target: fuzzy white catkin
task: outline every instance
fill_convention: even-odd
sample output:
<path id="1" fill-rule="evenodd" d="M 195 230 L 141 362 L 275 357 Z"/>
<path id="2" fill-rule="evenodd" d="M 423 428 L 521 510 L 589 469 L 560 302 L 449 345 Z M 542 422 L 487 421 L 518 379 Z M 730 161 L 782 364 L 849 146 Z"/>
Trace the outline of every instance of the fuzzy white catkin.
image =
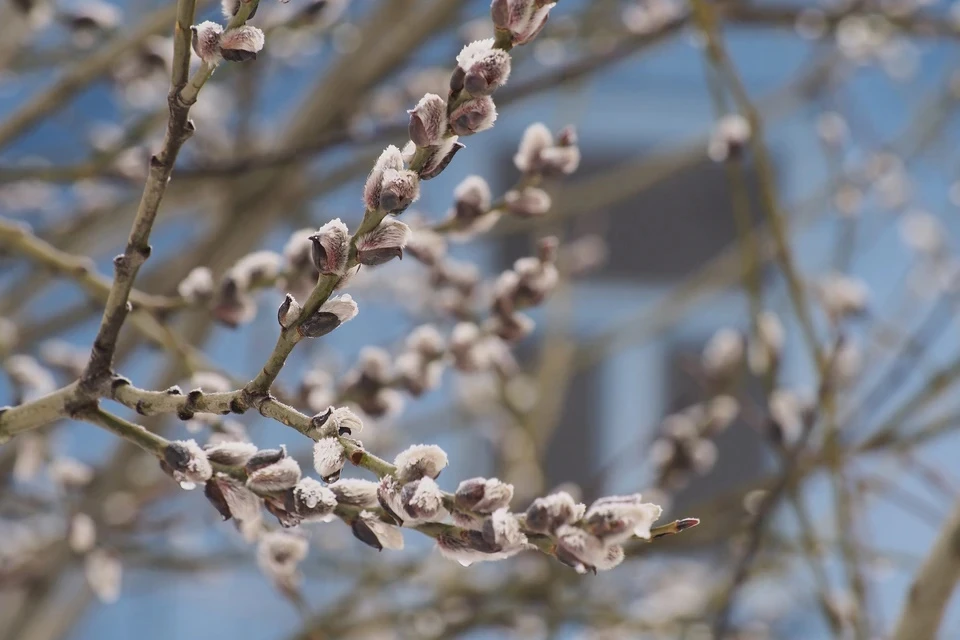
<path id="1" fill-rule="evenodd" d="M 383 548 L 393 550 L 402 550 L 404 547 L 404 540 L 401 530 L 397 527 L 386 524 L 374 513 L 364 510 L 358 516 L 376 536 Z"/>
<path id="2" fill-rule="evenodd" d="M 91 550 L 96 543 L 96 526 L 93 520 L 88 514 L 82 513 L 78 513 L 71 519 L 69 536 L 68 540 L 70 548 L 77 553 L 85 553 Z"/>
<path id="3" fill-rule="evenodd" d="M 326 301 L 320 308 L 319 312 L 331 313 L 339 319 L 340 323 L 344 323 L 355 318 L 358 313 L 358 306 L 350 294 L 344 294 L 339 296 L 335 296 Z"/>
<path id="4" fill-rule="evenodd" d="M 273 492 L 282 491 L 294 487 L 300 479 L 301 473 L 299 465 L 295 459 L 290 457 L 284 457 L 277 462 L 265 467 L 257 469 L 250 474 L 247 479 L 247 487 L 256 492 Z"/>
<path id="5" fill-rule="evenodd" d="M 335 495 L 338 502 L 355 506 L 364 507 L 374 507 L 378 505 L 377 492 L 378 487 L 377 483 L 371 482 L 366 480 L 349 478 L 344 478 L 328 485 L 328 487 Z"/>
<path id="6" fill-rule="evenodd" d="M 296 574 L 299 563 L 305 559 L 310 549 L 307 540 L 298 535 L 281 531 L 273 531 L 265 534 L 261 537 L 257 552 L 258 565 L 263 573 L 272 579 L 279 580 L 292 577 Z"/>
<path id="7" fill-rule="evenodd" d="M 335 437 L 328 437 L 319 439 L 314 446 L 314 467 L 318 474 L 323 478 L 329 478 L 339 472 L 343 467 L 345 463 L 345 449 Z"/>
<path id="8" fill-rule="evenodd" d="M 109 604 L 115 602 L 119 599 L 122 575 L 122 565 L 116 557 L 102 550 L 94 550 L 86 555 L 85 564 L 85 572 L 88 583 L 94 593 L 101 602 Z"/>
<path id="9" fill-rule="evenodd" d="M 393 464 L 397 467 L 397 476 L 403 482 L 425 476 L 435 479 L 447 464 L 447 455 L 441 448 L 435 445 L 414 445 L 398 454 Z"/>

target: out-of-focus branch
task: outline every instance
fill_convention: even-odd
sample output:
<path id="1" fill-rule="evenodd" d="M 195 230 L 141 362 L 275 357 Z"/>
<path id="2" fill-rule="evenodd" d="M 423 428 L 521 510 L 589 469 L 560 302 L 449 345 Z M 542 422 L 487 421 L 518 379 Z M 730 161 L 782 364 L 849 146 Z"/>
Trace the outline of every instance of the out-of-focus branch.
<path id="1" fill-rule="evenodd" d="M 788 288 L 790 299 L 812 358 L 818 368 L 822 373 L 825 361 L 824 355 L 820 347 L 808 305 L 806 291 L 790 246 L 786 217 L 781 205 L 772 162 L 765 139 L 763 121 L 736 68 L 727 54 L 724 40 L 719 30 L 718 15 L 711 5 L 701 0 L 694 0 L 694 17 L 706 40 L 706 53 L 728 88 L 738 108 L 750 124 L 749 146 L 753 152 L 760 185 L 760 193 L 766 220 Z"/>
<path id="2" fill-rule="evenodd" d="M 892 636 L 894 640 L 933 640 L 936 636 L 947 604 L 960 578 L 960 504 L 941 529 L 931 550 L 914 579 Z"/>
<path id="3" fill-rule="evenodd" d="M 164 32 L 169 27 L 170 19 L 176 16 L 178 21 L 185 15 L 181 11 L 182 2 L 175 7 L 169 6 L 162 7 L 143 20 L 138 27 L 126 34 L 119 35 L 97 52 L 68 69 L 51 87 L 36 96 L 0 124 L 0 149 L 28 131 L 54 112 L 64 107 L 87 86 L 106 73 L 126 54 L 142 44 L 148 36 Z M 211 0 L 197 0 L 189 3 L 191 10 L 190 20 L 183 26 L 189 54 L 189 28 L 192 23 L 192 9 L 198 5 L 202 7 L 209 4 Z"/>
<path id="4" fill-rule="evenodd" d="M 92 260 L 86 257 L 76 256 L 63 252 L 32 234 L 26 227 L 0 218 L 0 246 L 5 246 L 26 256 L 46 268 L 75 280 L 94 298 L 104 303 L 111 289 L 111 281 L 97 273 Z M 181 301 L 176 298 L 152 295 L 132 289 L 129 298 L 135 308 L 143 308 L 153 311 L 167 311 L 182 305 Z"/>
<path id="5" fill-rule="evenodd" d="M 920 37 L 936 37 L 954 39 L 960 37 L 960 32 L 950 20 L 921 12 L 898 13 L 893 11 L 881 12 L 871 9 L 869 13 L 857 8 L 856 3 L 849 3 L 850 8 L 832 11 L 818 10 L 813 17 L 826 33 L 834 31 L 843 20 L 851 17 L 874 18 L 880 17 L 898 30 L 908 35 Z M 795 5 L 775 5 L 750 2 L 733 2 L 726 5 L 723 11 L 723 20 L 740 25 L 758 27 L 778 27 L 788 29 L 794 29 L 811 9 L 809 6 Z"/>

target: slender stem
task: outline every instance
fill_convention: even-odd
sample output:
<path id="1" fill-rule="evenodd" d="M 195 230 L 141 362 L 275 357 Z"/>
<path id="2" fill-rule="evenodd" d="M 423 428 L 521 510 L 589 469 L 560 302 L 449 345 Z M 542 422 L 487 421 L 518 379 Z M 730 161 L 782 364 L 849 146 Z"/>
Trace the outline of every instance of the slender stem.
<path id="1" fill-rule="evenodd" d="M 320 280 L 302 307 L 302 311 L 297 321 L 292 327 L 281 330 L 274 348 L 258 375 L 243 388 L 244 396 L 242 400 L 247 407 L 258 398 L 262 398 L 268 393 L 300 338 L 297 327 L 321 307 L 333 291 L 338 280 L 337 276 L 321 276 Z"/>
<path id="2" fill-rule="evenodd" d="M 136 445 L 142 449 L 159 457 L 162 456 L 164 448 L 169 444 L 168 440 L 147 430 L 142 426 L 129 422 L 98 407 L 94 407 L 80 413 L 78 417 L 110 431 L 122 438 Z"/>

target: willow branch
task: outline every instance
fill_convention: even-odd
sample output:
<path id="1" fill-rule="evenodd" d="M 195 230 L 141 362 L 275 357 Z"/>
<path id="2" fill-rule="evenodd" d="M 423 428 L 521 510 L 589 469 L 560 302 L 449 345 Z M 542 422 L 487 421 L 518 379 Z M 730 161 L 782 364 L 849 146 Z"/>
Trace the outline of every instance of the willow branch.
<path id="1" fill-rule="evenodd" d="M 142 426 L 123 419 L 96 406 L 79 411 L 77 417 L 107 430 L 159 458 L 163 457 L 165 448 L 170 444 L 169 440 L 151 432 Z M 396 473 L 396 468 L 385 461 L 365 451 L 348 438 L 340 437 L 347 450 L 347 455 L 351 462 L 373 472 L 379 477 Z M 466 535 L 466 530 L 458 526 L 436 522 L 428 522 L 410 528 L 432 538 Z M 651 529 L 650 541 L 680 533 L 700 523 L 695 519 L 686 519 L 668 523 Z M 555 555 L 555 545 L 549 537 L 532 531 L 526 531 L 527 539 L 534 548 L 548 555 Z M 360 516 L 361 508 L 342 504 L 336 506 L 335 514 L 344 522 L 351 523 Z M 219 471 L 244 480 L 247 472 L 242 468 L 214 465 Z M 309 419 L 288 407 L 282 405 L 274 408 L 279 412 L 300 415 L 309 425 Z M 445 500 L 452 505 L 453 495 L 445 492 Z M 272 400 L 270 404 L 279 404 Z M 374 512 L 381 513 L 378 508 Z M 392 522 L 389 518 L 384 522 Z"/>
<path id="2" fill-rule="evenodd" d="M 194 125 L 188 118 L 190 109 L 202 87 L 212 74 L 214 66 L 204 61 L 193 77 L 188 79 L 191 50 L 191 31 L 197 0 L 180 0 L 177 7 L 174 41 L 172 84 L 168 99 L 170 114 L 162 150 L 151 158 L 148 177 L 124 253 L 114 259 L 116 276 L 108 298 L 89 362 L 80 381 L 79 392 L 91 399 L 99 386 L 109 375 L 119 333 L 129 311 L 129 299 L 137 273 L 150 254 L 149 237 L 180 149 L 194 131 Z M 237 13 L 230 22 L 230 28 L 242 25 L 258 4 L 256 0 L 241 5 Z"/>

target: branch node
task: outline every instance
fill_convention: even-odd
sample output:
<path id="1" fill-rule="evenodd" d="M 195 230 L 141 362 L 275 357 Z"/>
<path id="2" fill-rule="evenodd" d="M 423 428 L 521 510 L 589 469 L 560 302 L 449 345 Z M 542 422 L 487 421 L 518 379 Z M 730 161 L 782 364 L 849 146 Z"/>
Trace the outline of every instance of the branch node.
<path id="1" fill-rule="evenodd" d="M 95 399 L 90 400 L 81 398 L 76 398 L 66 402 L 64 406 L 64 411 L 70 418 L 75 419 L 87 414 L 92 411 L 97 409 L 98 405 L 98 401 Z"/>
<path id="2" fill-rule="evenodd" d="M 246 407 L 240 399 L 239 397 L 235 397 L 230 401 L 229 408 L 230 412 L 238 414 L 242 414 L 246 412 Z"/>
<path id="3" fill-rule="evenodd" d="M 180 419 L 185 421 L 193 418 L 196 411 L 196 406 L 203 395 L 202 390 L 198 388 L 190 391 L 187 395 L 185 404 L 178 410 L 177 414 Z"/>
<path id="4" fill-rule="evenodd" d="M 263 405 L 270 401 L 274 401 L 277 399 L 269 393 L 265 393 L 263 394 L 258 394 L 253 396 L 252 401 L 253 406 L 263 415 Z"/>

